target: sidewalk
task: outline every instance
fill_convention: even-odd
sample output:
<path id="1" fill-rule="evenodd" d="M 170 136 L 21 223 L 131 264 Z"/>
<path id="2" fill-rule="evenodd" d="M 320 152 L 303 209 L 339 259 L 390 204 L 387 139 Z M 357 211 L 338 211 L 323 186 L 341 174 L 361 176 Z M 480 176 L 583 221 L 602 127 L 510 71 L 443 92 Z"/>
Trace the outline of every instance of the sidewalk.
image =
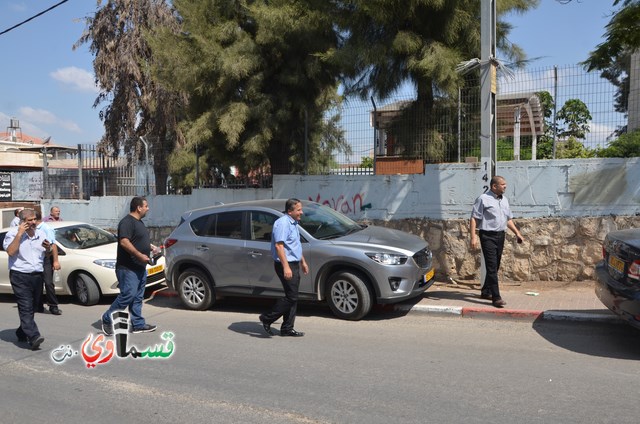
<path id="1" fill-rule="evenodd" d="M 480 285 L 476 282 L 452 281 L 448 283 L 437 282 L 425 292 L 422 297 L 395 305 L 395 309 L 415 313 L 447 314 L 465 317 L 522 319 L 531 321 L 540 319 L 553 320 L 587 321 L 616 323 L 622 321 L 605 307 L 594 294 L 594 281 L 568 282 L 561 283 L 545 281 L 516 283 L 512 282 L 500 282 L 501 297 L 508 303 L 504 308 L 496 308 L 492 306 L 491 301 L 480 298 Z"/>

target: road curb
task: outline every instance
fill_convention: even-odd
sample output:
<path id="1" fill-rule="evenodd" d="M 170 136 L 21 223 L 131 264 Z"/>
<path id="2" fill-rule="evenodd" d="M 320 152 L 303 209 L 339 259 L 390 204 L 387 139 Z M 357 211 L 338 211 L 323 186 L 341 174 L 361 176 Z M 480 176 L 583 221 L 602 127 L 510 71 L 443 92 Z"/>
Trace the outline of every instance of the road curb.
<path id="1" fill-rule="evenodd" d="M 623 321 L 613 313 L 594 313 L 552 310 L 548 311 L 507 309 L 497 308 L 493 309 L 474 307 L 448 306 L 432 305 L 419 305 L 397 304 L 393 306 L 393 310 L 406 313 L 417 313 L 456 316 L 470 318 L 501 319 L 508 319 L 530 321 L 534 321 L 539 319 L 555 321 L 571 321 L 590 322 L 613 323 L 623 323 Z M 151 298 L 158 297 L 177 297 L 178 293 L 165 287 L 152 292 Z"/>
<path id="2" fill-rule="evenodd" d="M 160 297 L 177 297 L 178 293 L 175 291 L 171 290 L 167 287 L 153 291 L 151 294 L 151 298 Z"/>
<path id="3" fill-rule="evenodd" d="M 555 310 L 551 311 L 504 309 L 492 309 L 472 307 L 438 306 L 440 305 L 405 305 L 401 304 L 395 306 L 395 310 L 399 312 L 450 315 L 471 318 L 507 319 L 533 321 L 541 319 L 545 320 L 560 321 L 604 322 L 609 323 L 621 323 L 622 321 L 615 314 L 609 313 L 596 313 L 565 311 L 559 311 Z"/>

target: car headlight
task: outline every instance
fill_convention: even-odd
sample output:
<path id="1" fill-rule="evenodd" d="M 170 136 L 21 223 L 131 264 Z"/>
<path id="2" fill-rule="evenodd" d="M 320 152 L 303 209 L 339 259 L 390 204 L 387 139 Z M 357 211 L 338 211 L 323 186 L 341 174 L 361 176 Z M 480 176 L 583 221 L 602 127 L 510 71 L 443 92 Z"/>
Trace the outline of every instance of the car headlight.
<path id="1" fill-rule="evenodd" d="M 93 261 L 93 263 L 99 266 L 106 267 L 106 268 L 115 269 L 116 265 L 116 260 L 114 259 L 98 259 Z"/>
<path id="2" fill-rule="evenodd" d="M 384 265 L 401 265 L 405 264 L 408 258 L 407 256 L 398 254 L 382 253 L 378 253 L 368 252 L 370 253 L 365 253 L 368 257 L 377 262 Z"/>

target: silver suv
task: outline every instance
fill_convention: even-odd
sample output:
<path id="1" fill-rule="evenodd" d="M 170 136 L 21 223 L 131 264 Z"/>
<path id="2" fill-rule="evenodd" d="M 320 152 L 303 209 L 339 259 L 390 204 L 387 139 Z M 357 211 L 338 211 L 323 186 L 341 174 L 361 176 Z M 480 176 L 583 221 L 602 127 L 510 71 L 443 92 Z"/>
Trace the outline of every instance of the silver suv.
<path id="1" fill-rule="evenodd" d="M 419 237 L 401 231 L 375 226 L 361 225 L 330 208 L 313 202 L 303 201 L 303 215 L 300 222 L 300 232 L 304 255 L 310 269 L 307 275 L 301 274 L 299 299 L 306 300 L 326 301 L 335 315 L 342 319 L 358 320 L 368 314 L 374 303 L 394 303 L 420 295 L 433 283 L 432 254 L 426 241 Z M 170 287 L 175 289 L 186 307 L 195 310 L 207 310 L 219 296 L 283 297 L 282 286 L 274 270 L 270 249 L 273 222 L 282 215 L 286 199 L 242 202 L 194 210 L 184 213 L 178 226 L 164 242 L 166 263 L 166 280 Z"/>

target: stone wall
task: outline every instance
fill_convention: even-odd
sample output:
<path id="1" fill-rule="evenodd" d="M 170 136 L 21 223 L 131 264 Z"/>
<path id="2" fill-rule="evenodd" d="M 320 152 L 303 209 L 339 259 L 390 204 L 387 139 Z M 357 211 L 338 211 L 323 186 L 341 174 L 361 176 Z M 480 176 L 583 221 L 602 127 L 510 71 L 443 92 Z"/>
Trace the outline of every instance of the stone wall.
<path id="1" fill-rule="evenodd" d="M 517 244 L 513 233 L 508 232 L 501 264 L 500 278 L 513 281 L 578 281 L 594 279 L 594 266 L 602 257 L 601 245 L 607 233 L 617 229 L 640 228 L 640 216 L 605 216 L 599 217 L 515 219 L 514 221 L 525 239 L 524 244 Z M 469 251 L 469 221 L 460 219 L 448 220 L 405 219 L 396 221 L 370 221 L 372 224 L 394 228 L 419 235 L 428 241 L 433 252 L 437 279 L 443 281 L 450 277 L 459 280 L 475 280 L 479 279 L 480 251 Z"/>

